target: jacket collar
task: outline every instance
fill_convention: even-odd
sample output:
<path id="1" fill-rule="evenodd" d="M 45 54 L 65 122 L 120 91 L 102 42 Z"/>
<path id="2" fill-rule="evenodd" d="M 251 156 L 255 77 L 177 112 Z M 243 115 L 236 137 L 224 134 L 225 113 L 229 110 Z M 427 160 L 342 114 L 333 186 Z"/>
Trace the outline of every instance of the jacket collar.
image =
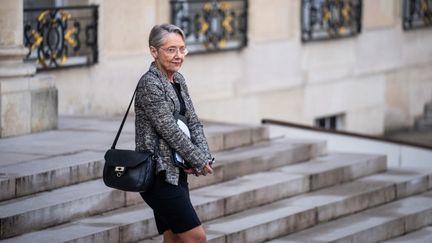
<path id="1" fill-rule="evenodd" d="M 172 86 L 170 82 L 165 75 L 160 71 L 155 62 L 152 62 L 150 66 L 150 67 L 149 71 L 159 79 L 164 88 L 167 97 L 170 98 L 174 105 L 172 112 L 177 114 L 180 110 L 180 104 L 173 86 Z M 180 83 L 182 79 L 182 75 L 177 72 L 174 75 L 174 81 Z M 183 93 L 184 91 L 182 88 L 182 93 L 183 97 L 185 97 Z"/>
<path id="2" fill-rule="evenodd" d="M 167 78 L 165 74 L 159 70 L 159 69 L 155 61 L 153 61 L 150 66 L 150 68 L 149 70 L 159 78 L 162 80 L 169 82 L 170 82 Z M 177 72 L 175 72 L 173 76 L 174 82 L 179 83 L 180 83 L 181 78 L 182 76 Z"/>

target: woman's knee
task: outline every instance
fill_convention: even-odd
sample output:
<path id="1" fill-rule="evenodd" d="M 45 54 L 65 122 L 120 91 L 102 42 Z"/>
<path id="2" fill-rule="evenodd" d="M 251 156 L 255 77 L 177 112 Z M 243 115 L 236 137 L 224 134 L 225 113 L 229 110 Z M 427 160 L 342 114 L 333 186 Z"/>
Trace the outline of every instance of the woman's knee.
<path id="1" fill-rule="evenodd" d="M 175 234 L 170 230 L 168 230 L 163 233 L 163 235 L 164 241 L 162 242 L 167 243 L 181 243 L 183 242 L 179 236 Z"/>
<path id="2" fill-rule="evenodd" d="M 201 226 L 199 226 L 186 232 L 177 235 L 182 239 L 182 241 L 185 243 L 205 243 L 206 241 L 206 235 L 203 227 Z"/>
<path id="3" fill-rule="evenodd" d="M 200 231 L 202 232 L 196 233 L 193 237 L 193 241 L 191 242 L 198 243 L 205 243 L 206 241 L 206 235 L 204 230 Z"/>

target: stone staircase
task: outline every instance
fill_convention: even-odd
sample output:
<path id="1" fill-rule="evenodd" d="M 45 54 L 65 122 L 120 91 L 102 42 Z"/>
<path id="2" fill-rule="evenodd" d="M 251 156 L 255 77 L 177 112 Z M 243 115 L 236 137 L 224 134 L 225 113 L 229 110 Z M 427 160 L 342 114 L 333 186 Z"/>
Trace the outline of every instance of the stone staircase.
<path id="1" fill-rule="evenodd" d="M 267 127 L 209 123 L 205 127 L 206 135 L 217 162 L 214 166 L 214 174 L 206 177 L 189 177 L 192 201 L 206 229 L 208 242 L 340 242 L 375 242 L 385 240 L 395 241 L 416 238 L 432 239 L 432 171 L 388 169 L 385 157 L 380 155 L 327 152 L 325 141 L 314 141 L 279 138 L 270 139 Z M 5 242 L 162 242 L 157 234 L 152 211 L 142 200 L 137 193 L 127 193 L 106 187 L 100 178 L 103 165 L 102 155 L 112 141 L 119 120 L 72 118 L 61 118 L 59 130 L 26 136 L 0 140 L 0 227 L 0 239 Z M 120 139 L 120 147 L 134 147 L 133 122 L 128 122 Z"/>

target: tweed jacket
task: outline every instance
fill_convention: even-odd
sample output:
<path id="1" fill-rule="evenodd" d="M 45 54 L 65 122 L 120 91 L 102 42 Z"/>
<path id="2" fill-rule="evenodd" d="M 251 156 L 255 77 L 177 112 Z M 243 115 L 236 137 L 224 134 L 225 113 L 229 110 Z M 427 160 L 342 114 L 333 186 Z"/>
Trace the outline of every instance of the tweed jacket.
<path id="1" fill-rule="evenodd" d="M 211 158 L 207 142 L 204 134 L 203 127 L 196 114 L 188 92 L 184 77 L 178 71 L 174 75 L 174 81 L 180 84 L 181 90 L 181 94 L 184 100 L 186 109 L 186 118 L 191 137 L 186 136 L 177 124 L 173 114 L 180 112 L 180 104 L 176 92 L 164 74 L 160 72 L 154 61 L 147 72 L 143 75 L 139 81 L 135 101 L 135 111 L 136 115 L 135 126 L 135 133 L 136 151 L 140 151 L 145 150 L 154 151 L 157 143 L 157 138 L 159 138 L 159 157 L 156 168 L 156 173 L 162 171 L 166 171 L 166 181 L 171 184 L 178 185 L 179 173 L 179 168 L 173 165 L 171 148 L 181 155 L 193 168 L 200 172 Z"/>

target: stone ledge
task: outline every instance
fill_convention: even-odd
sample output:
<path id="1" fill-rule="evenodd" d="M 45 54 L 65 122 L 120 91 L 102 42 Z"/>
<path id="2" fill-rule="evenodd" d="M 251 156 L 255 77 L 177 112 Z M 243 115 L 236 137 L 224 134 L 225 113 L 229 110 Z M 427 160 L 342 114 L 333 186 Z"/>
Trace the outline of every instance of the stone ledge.
<path id="1" fill-rule="evenodd" d="M 28 54 L 28 49 L 23 46 L 7 47 L 2 47 L 4 46 L 0 47 L 0 57 L 9 56 L 13 57 L 14 56 L 23 56 Z"/>
<path id="2" fill-rule="evenodd" d="M 36 67 L 32 64 L 15 63 L 11 64 L 2 64 L 0 67 L 0 77 L 7 77 L 5 78 L 11 77 L 30 76 L 34 75 L 36 72 Z"/>
<path id="3" fill-rule="evenodd" d="M 54 77 L 53 75 L 38 75 L 33 77 L 10 78 L 0 79 L 0 96 L 8 93 L 19 92 L 23 92 L 47 89 L 55 88 Z"/>

